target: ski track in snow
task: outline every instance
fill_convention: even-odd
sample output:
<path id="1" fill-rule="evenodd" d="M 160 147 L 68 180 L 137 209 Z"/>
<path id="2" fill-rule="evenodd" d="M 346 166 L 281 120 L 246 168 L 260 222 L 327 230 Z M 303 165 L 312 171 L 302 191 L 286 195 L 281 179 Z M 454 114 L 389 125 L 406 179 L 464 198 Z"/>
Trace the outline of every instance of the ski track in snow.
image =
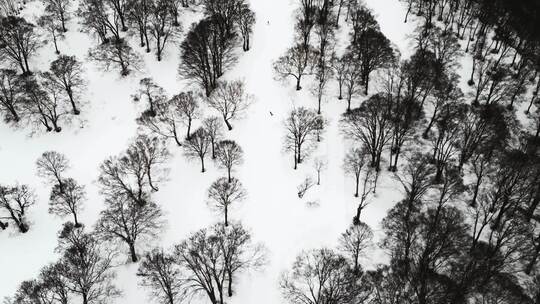
<path id="1" fill-rule="evenodd" d="M 244 119 L 233 122 L 234 129 L 225 136 L 237 140 L 245 151 L 245 162 L 235 173 L 248 191 L 248 198 L 233 208 L 231 219 L 240 221 L 252 231 L 254 237 L 268 248 L 268 264 L 259 272 L 241 274 L 235 294 L 227 303 L 283 303 L 278 286 L 279 275 L 290 266 L 301 250 L 336 245 L 339 236 L 351 222 L 356 206 L 353 194 L 353 179 L 343 173 L 342 162 L 347 147 L 338 127 L 338 120 L 346 105 L 330 93 L 323 105 L 323 113 L 330 123 L 318 148 L 297 170 L 293 170 L 292 157 L 282 149 L 284 132 L 283 121 L 294 105 L 316 106 L 316 99 L 309 92 L 309 78 L 304 79 L 302 92 L 295 91 L 292 82 L 284 84 L 274 80 L 272 64 L 292 43 L 295 0 L 250 0 L 257 19 L 252 38 L 252 48 L 249 52 L 240 54 L 239 61 L 223 78 L 230 79 L 243 78 L 254 101 Z M 137 133 L 135 119 L 140 109 L 132 103 L 130 98 L 144 74 L 150 75 L 171 95 L 184 90 L 188 85 L 177 77 L 178 51 L 176 47 L 169 45 L 162 62 L 156 62 L 154 55 L 139 50 L 145 61 L 145 70 L 122 80 L 115 71 L 102 72 L 91 62 L 85 62 L 88 85 L 84 98 L 90 102 L 82 111 L 84 122 L 65 127 L 61 134 L 37 134 L 29 138 L 27 130 L 14 130 L 0 124 L 0 183 L 11 184 L 17 181 L 34 187 L 39 201 L 30 211 L 31 229 L 24 235 L 13 232 L 0 232 L 0 273 L 0 297 L 12 295 L 21 281 L 36 277 L 43 266 L 57 259 L 55 248 L 62 221 L 47 213 L 50 187 L 35 175 L 35 161 L 45 150 L 55 150 L 65 154 L 73 165 L 67 174 L 86 186 L 88 198 L 80 218 L 91 229 L 104 205 L 96 184 L 99 164 L 108 157 L 122 152 Z M 171 169 L 169 178 L 152 197 L 165 211 L 168 225 L 160 240 L 153 244 L 167 248 L 183 239 L 190 233 L 220 220 L 206 205 L 206 191 L 212 181 L 224 173 L 208 161 L 208 171 L 201 175 L 198 162 L 187 162 L 180 149 L 171 143 L 170 149 L 174 156 L 168 165 Z M 373 10 L 384 34 L 397 46 L 405 58 L 411 54 L 407 36 L 413 31 L 414 23 L 403 24 L 405 10 L 397 0 L 367 0 L 366 5 Z M 361 215 L 380 237 L 380 222 L 387 210 L 401 198 L 401 188 L 385 170 L 380 179 L 377 194 Z M 124 293 L 115 303 L 148 303 L 148 292 L 137 285 L 136 264 L 118 265 L 116 284 Z M 71 21 L 66 39 L 59 44 L 62 51 L 83 60 L 90 45 L 95 44 L 87 35 L 78 32 L 78 25 Z M 308 175 L 315 175 L 311 161 L 316 155 L 328 160 L 327 170 L 322 173 L 322 184 L 309 190 L 303 200 L 297 199 L 296 186 Z M 48 44 L 34 63 L 34 69 L 46 70 L 54 55 Z M 384 254 L 374 250 L 365 262 L 370 266 L 386 260 Z M 306 201 L 318 201 L 319 207 L 306 207 Z M 347 35 L 342 28 L 339 36 L 343 38 Z M 207 303 L 206 298 L 193 303 Z M 40 9 L 31 7 L 26 10 L 30 12 Z M 184 33 L 189 28 L 184 22 Z"/>

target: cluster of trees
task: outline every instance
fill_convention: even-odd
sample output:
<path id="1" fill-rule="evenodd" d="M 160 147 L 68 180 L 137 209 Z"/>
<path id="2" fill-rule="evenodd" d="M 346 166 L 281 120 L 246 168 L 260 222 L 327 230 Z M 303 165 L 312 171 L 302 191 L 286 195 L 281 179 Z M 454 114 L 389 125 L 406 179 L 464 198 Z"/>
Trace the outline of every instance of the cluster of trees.
<path id="1" fill-rule="evenodd" d="M 466 39 L 466 51 L 472 53 L 473 69 L 468 83 L 475 88 L 474 98 L 475 102 L 496 103 L 504 104 L 510 108 L 526 99 L 525 94 L 529 85 L 533 84 L 538 75 L 540 58 L 539 46 L 540 42 L 540 35 L 533 29 L 537 27 L 538 20 L 534 16 L 540 9 L 539 5 L 534 1 L 509 2 L 505 1 L 486 1 L 482 0 L 466 1 L 434 1 L 429 5 L 424 5 L 421 1 L 407 0 L 408 12 L 423 16 L 426 32 L 430 31 L 439 21 L 443 26 L 443 33 L 452 32 L 458 38 L 462 40 Z M 536 80 L 536 86 L 530 99 L 528 112 L 537 98 L 539 85 Z"/>
<path id="2" fill-rule="evenodd" d="M 184 78 L 198 85 L 205 93 L 207 97 L 219 86 L 218 79 L 236 62 L 237 56 L 235 52 L 239 35 L 243 40 L 243 50 L 248 51 L 250 47 L 250 36 L 252 32 L 252 27 L 255 22 L 255 15 L 245 0 L 204 0 L 200 3 L 204 6 L 205 15 L 203 19 L 192 25 L 180 46 L 181 60 L 179 67 L 179 74 Z"/>
<path id="3" fill-rule="evenodd" d="M 206 297 L 213 304 L 224 304 L 226 297 L 233 296 L 235 279 L 241 272 L 256 269 L 264 265 L 265 261 L 265 250 L 262 245 L 254 242 L 250 233 L 239 223 L 234 223 L 228 226 L 221 224 L 216 224 L 208 228 L 204 228 L 191 234 L 188 238 L 177 244 L 169 251 L 157 248 L 147 253 L 141 261 L 137 275 L 141 277 L 140 284 L 150 289 L 154 299 L 160 303 L 173 304 L 178 303 L 197 295 Z"/>
<path id="4" fill-rule="evenodd" d="M 83 31 L 98 37 L 100 44 L 89 51 L 89 57 L 102 64 L 106 70 L 113 66 L 119 69 L 122 76 L 128 75 L 133 69 L 137 69 L 140 64 L 140 59 L 131 47 L 127 39 L 129 35 L 121 34 L 128 31 L 139 37 L 139 46 L 144 48 L 147 53 L 154 49 L 157 60 L 161 61 L 167 46 L 178 40 L 181 32 L 179 17 L 181 8 L 189 5 L 189 1 L 167 0 L 85 0 L 80 3 L 76 13 L 80 19 Z"/>
<path id="5" fill-rule="evenodd" d="M 22 282 L 15 294 L 7 303 L 21 304 L 26 303 L 69 303 L 75 299 L 83 304 L 106 303 L 122 294 L 114 284 L 115 273 L 113 270 L 115 254 L 98 239 L 94 233 L 85 232 L 83 226 L 76 227 L 73 223 L 67 222 L 63 227 L 58 236 L 59 244 L 56 250 L 60 256 L 58 260 L 43 267 L 37 278 Z"/>
<path id="6" fill-rule="evenodd" d="M 351 101 L 355 96 L 368 94 L 370 76 L 373 71 L 389 66 L 396 60 L 396 54 L 389 41 L 380 30 L 377 22 L 371 12 L 358 1 L 336 1 L 324 0 L 320 1 L 301 1 L 296 17 L 295 31 L 296 35 L 294 45 L 281 57 L 274 64 L 274 69 L 279 79 L 296 78 L 296 89 L 300 91 L 302 78 L 307 75 L 315 75 L 315 83 L 312 88 L 312 92 L 317 99 L 319 115 L 321 112 L 321 105 L 328 89 L 328 83 L 333 79 L 337 80 L 339 91 L 339 100 L 345 94 L 348 104 L 347 110 L 350 110 Z M 335 31 L 339 24 L 339 17 L 345 3 L 347 7 L 347 20 L 352 28 L 349 43 L 343 55 L 335 54 L 336 36 Z"/>
<path id="7" fill-rule="evenodd" d="M 125 152 L 118 156 L 106 159 L 100 166 L 100 174 L 98 178 L 101 193 L 105 200 L 105 209 L 101 211 L 100 216 L 96 224 L 95 233 L 100 239 L 113 244 L 122 244 L 129 249 L 129 256 L 132 262 L 138 262 L 137 248 L 142 244 L 146 244 L 153 240 L 161 230 L 164 224 L 162 212 L 160 206 L 153 201 L 151 197 L 152 192 L 158 191 L 158 184 L 166 179 L 168 170 L 163 166 L 171 156 L 163 140 L 145 135 L 140 135 L 130 144 Z"/>
<path id="8" fill-rule="evenodd" d="M 72 216 L 74 227 L 77 228 L 82 227 L 78 217 L 80 212 L 83 208 L 83 204 L 86 199 L 86 193 L 84 186 L 80 185 L 72 178 L 63 176 L 70 167 L 69 162 L 65 155 L 55 151 L 45 151 L 36 162 L 37 171 L 37 175 L 46 180 L 47 184 L 52 186 L 51 192 L 49 198 L 49 212 L 60 217 Z"/>
<path id="9" fill-rule="evenodd" d="M 206 97 L 199 93 L 191 91 L 182 92 L 169 99 L 166 95 L 165 91 L 150 78 L 143 78 L 140 82 L 140 89 L 132 98 L 137 102 L 144 101 L 148 105 L 137 121 L 143 128 L 164 139 L 172 139 L 179 146 L 183 147 L 185 154 L 188 158 L 201 160 L 201 171 L 206 172 L 204 161 L 210 154 L 212 159 L 218 158 L 218 147 L 223 137 L 223 121 L 230 131 L 233 127 L 231 122 L 242 117 L 251 103 L 251 96 L 246 92 L 244 82 L 239 80 L 231 81 L 222 81 L 210 96 Z M 203 117 L 201 100 L 220 115 Z M 180 126 L 186 126 L 185 137 L 181 135 Z M 192 131 L 193 126 L 199 123 L 199 127 Z"/>
<path id="10" fill-rule="evenodd" d="M 29 229 L 29 223 L 26 216 L 29 208 L 36 203 L 36 198 L 32 189 L 31 189 L 26 185 L 15 184 L 17 185 L 10 186 L 0 185 L 0 230 L 6 230 L 11 222 L 13 223 L 21 233 L 26 233 Z"/>
<path id="11" fill-rule="evenodd" d="M 29 59 L 34 56 L 41 43 L 33 25 L 29 23 L 20 17 L 8 16 L 0 19 L 0 58 L 7 67 L 0 68 L 0 114 L 5 122 L 15 126 L 22 126 L 28 123 L 36 128 L 43 128 L 47 131 L 61 132 L 61 124 L 68 122 L 72 119 L 71 114 L 80 115 L 80 94 L 84 87 L 84 71 L 80 62 L 73 56 L 61 55 L 52 62 L 48 71 L 36 73 L 32 73 L 29 64 Z M 15 67 L 21 71 L 20 75 Z"/>
<path id="12" fill-rule="evenodd" d="M 283 273 L 279 283 L 283 296 L 290 304 L 317 303 L 371 303 L 372 291 L 376 284 L 375 280 L 376 274 L 372 271 L 364 271 L 361 266 L 361 260 L 372 245 L 373 231 L 364 223 L 359 223 L 348 228 L 340 237 L 338 250 L 327 248 L 315 249 L 303 252 L 297 257 L 290 270 Z"/>
<path id="13" fill-rule="evenodd" d="M 415 53 L 408 59 L 393 62 L 381 70 L 381 88 L 359 106 L 345 113 L 341 121 L 343 133 L 354 144 L 345 157 L 344 168 L 355 179 L 355 195 L 359 200 L 353 225 L 361 224 L 361 212 L 369 202 L 369 198 L 376 188 L 379 171 L 385 162 L 403 186 L 405 197 L 390 210 L 383 221 L 384 238 L 380 246 L 390 254 L 390 264 L 381 266 L 366 277 L 364 300 L 373 303 L 537 303 L 540 293 L 537 282 L 539 246 L 539 205 L 538 168 L 540 164 L 540 151 L 538 147 L 538 109 L 533 109 L 538 96 L 535 87 L 529 84 L 536 79 L 534 61 L 503 41 L 501 31 L 512 22 L 488 25 L 483 18 L 496 12 L 480 6 L 474 1 L 407 1 L 426 21 L 415 32 Z M 463 93 L 459 87 L 458 60 L 463 53 L 472 50 L 474 65 L 469 83 L 473 88 L 470 94 Z M 518 122 L 514 108 L 532 86 L 532 98 L 527 111 L 529 117 Z M 456 18 L 468 18 L 472 14 L 465 27 L 475 45 L 459 45 L 465 31 Z M 431 21 L 439 13 L 441 22 Z M 398 167 L 398 160 L 404 156 L 403 164 Z M 513 18 L 505 14 L 506 21 Z"/>

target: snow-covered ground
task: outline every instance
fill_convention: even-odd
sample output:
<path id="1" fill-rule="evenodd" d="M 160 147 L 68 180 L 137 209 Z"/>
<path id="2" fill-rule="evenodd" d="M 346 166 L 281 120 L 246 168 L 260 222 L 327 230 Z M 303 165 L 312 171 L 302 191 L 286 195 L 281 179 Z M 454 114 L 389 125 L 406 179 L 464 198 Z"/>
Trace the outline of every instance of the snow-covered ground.
<path id="1" fill-rule="evenodd" d="M 330 94 L 323 106 L 323 112 L 330 124 L 318 149 L 297 170 L 293 170 L 292 156 L 283 152 L 283 121 L 292 107 L 300 105 L 316 106 L 315 98 L 309 93 L 307 81 L 302 92 L 295 91 L 292 83 L 284 84 L 274 80 L 272 62 L 291 45 L 293 37 L 293 11 L 296 5 L 294 0 L 250 0 L 257 17 L 250 51 L 241 55 L 238 64 L 224 77 L 228 79 L 242 78 L 246 81 L 248 92 L 255 97 L 245 119 L 233 123 L 235 128 L 225 136 L 239 142 L 245 153 L 245 161 L 236 174 L 247 190 L 248 198 L 234 209 L 231 217 L 251 229 L 255 239 L 265 244 L 269 251 L 268 264 L 262 271 L 242 276 L 235 295 L 228 303 L 282 303 L 277 281 L 281 272 L 288 268 L 301 250 L 325 246 L 335 246 L 338 238 L 351 222 L 356 206 L 353 195 L 353 179 L 343 173 L 342 162 L 347 146 L 338 128 L 338 120 L 346 105 Z M 27 130 L 14 130 L 0 124 L 0 184 L 12 184 L 16 181 L 35 187 L 39 199 L 28 215 L 33 224 L 27 234 L 3 231 L 0 235 L 0 297 L 12 295 L 21 281 L 35 277 L 42 266 L 57 259 L 55 252 L 57 233 L 63 221 L 47 213 L 49 189 L 36 175 L 35 161 L 44 151 L 54 150 L 65 154 L 73 165 L 67 174 L 86 186 L 89 198 L 80 220 L 91 228 L 104 204 L 96 184 L 99 164 L 107 157 L 120 153 L 137 133 L 136 119 L 139 109 L 131 101 L 130 95 L 135 91 L 139 78 L 149 74 L 172 95 L 186 89 L 186 84 L 177 77 L 178 49 L 170 44 L 162 62 L 157 62 L 152 54 L 140 53 L 146 60 L 142 71 L 122 80 L 115 71 L 103 73 L 87 60 L 85 65 L 88 84 L 84 98 L 89 104 L 81 110 L 84 120 L 65 127 L 61 134 L 39 134 L 29 137 Z M 200 173 L 198 162 L 187 162 L 180 148 L 170 145 L 174 157 L 168 165 L 171 169 L 169 179 L 153 197 L 165 211 L 168 224 L 161 238 L 154 245 L 168 247 L 195 231 L 221 219 L 208 208 L 205 200 L 207 188 L 223 172 L 209 163 L 207 173 Z M 365 4 L 373 10 L 385 35 L 398 46 L 404 57 L 410 56 L 409 35 L 413 32 L 414 22 L 403 23 L 405 11 L 398 0 L 367 0 Z M 361 216 L 378 234 L 380 222 L 390 207 L 401 198 L 401 186 L 385 171 L 381 178 L 377 193 Z M 118 265 L 117 285 L 125 292 L 116 303 L 147 303 L 147 292 L 137 285 L 136 271 L 137 264 Z M 88 47 L 93 43 L 86 34 L 79 33 L 77 23 L 71 22 L 65 41 L 59 44 L 63 53 L 76 55 L 80 60 L 85 60 Z M 302 200 L 297 198 L 296 187 L 307 175 L 316 175 L 311 162 L 315 155 L 328 160 L 328 169 L 322 173 L 322 184 L 311 189 Z M 52 46 L 44 47 L 33 66 L 44 70 L 54 56 Z M 372 264 L 385 260 L 384 253 L 375 250 L 365 263 Z M 35 2 L 26 11 L 33 12 L 40 10 Z M 306 206 L 307 201 L 318 201 L 319 207 Z"/>

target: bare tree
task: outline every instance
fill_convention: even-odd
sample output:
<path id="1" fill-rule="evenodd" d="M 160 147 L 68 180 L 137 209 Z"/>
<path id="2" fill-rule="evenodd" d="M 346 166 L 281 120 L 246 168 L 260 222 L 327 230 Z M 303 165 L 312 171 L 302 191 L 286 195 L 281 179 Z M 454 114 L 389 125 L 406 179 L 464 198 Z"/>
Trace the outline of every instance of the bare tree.
<path id="1" fill-rule="evenodd" d="M 111 299 L 119 296 L 120 293 L 113 283 L 116 274 L 112 270 L 112 265 L 114 254 L 104 246 L 101 243 L 95 236 L 84 232 L 82 228 L 75 228 L 72 223 L 67 222 L 64 226 L 59 236 L 62 252 L 62 256 L 60 260 L 68 288 L 73 294 L 79 296 L 82 304 L 91 304 L 106 303 Z"/>
<path id="2" fill-rule="evenodd" d="M 54 84 L 47 80 L 43 81 L 41 85 L 34 77 L 26 77 L 24 84 L 26 94 L 27 102 L 25 105 L 25 110 L 28 114 L 31 123 L 44 126 L 47 132 L 54 130 L 56 132 L 61 132 L 62 128 L 59 123 L 62 121 L 68 123 L 70 122 L 68 105 L 61 98 L 61 93 Z"/>
<path id="3" fill-rule="evenodd" d="M 148 109 L 143 112 L 143 115 L 147 115 L 151 117 L 156 117 L 158 108 L 162 107 L 162 105 L 166 100 L 165 92 L 163 88 L 154 82 L 154 80 L 150 77 L 144 77 L 139 82 L 140 86 L 137 93 L 133 94 L 132 98 L 134 102 L 139 102 L 145 99 L 148 104 Z"/>
<path id="4" fill-rule="evenodd" d="M 373 232 L 367 224 L 363 222 L 359 222 L 350 226 L 341 236 L 339 240 L 340 246 L 340 250 L 344 252 L 349 258 L 352 262 L 353 266 L 353 271 L 358 274 L 361 270 L 359 261 L 362 256 L 366 254 L 366 250 L 372 246 L 373 236 Z"/>
<path id="5" fill-rule="evenodd" d="M 29 207 L 35 204 L 36 200 L 34 192 L 26 185 L 17 185 L 13 186 L 6 186 L 0 185 L 0 220 L 4 220 L 11 221 L 16 224 L 21 233 L 26 233 L 29 229 L 29 225 L 26 216 Z"/>
<path id="6" fill-rule="evenodd" d="M 252 33 L 252 28 L 255 23 L 256 19 L 255 17 L 255 13 L 250 9 L 248 4 L 242 3 L 238 11 L 237 21 L 243 40 L 243 50 L 247 52 L 250 48 L 250 36 Z"/>
<path id="7" fill-rule="evenodd" d="M 211 141 L 209 136 L 205 130 L 201 127 L 194 132 L 189 140 L 184 141 L 184 154 L 189 158 L 199 158 L 201 161 L 201 172 L 205 172 L 204 160 L 209 150 Z"/>
<path id="8" fill-rule="evenodd" d="M 240 222 L 235 222 L 230 225 L 218 224 L 213 227 L 217 238 L 221 248 L 225 264 L 225 269 L 227 274 L 228 292 L 230 298 L 233 294 L 234 277 L 240 272 L 248 270 L 255 270 L 263 266 L 266 261 L 266 251 L 262 244 L 254 243 L 250 232 L 243 227 Z"/>
<path id="9" fill-rule="evenodd" d="M 167 171 L 163 166 L 168 160 L 170 158 L 170 154 L 163 141 L 155 137 L 151 137 L 144 135 L 138 135 L 134 142 L 130 145 L 127 151 L 127 155 L 132 158 L 141 161 L 145 169 L 145 174 L 147 178 L 148 184 L 152 191 L 158 191 L 158 187 L 155 183 L 166 179 Z"/>
<path id="10" fill-rule="evenodd" d="M 223 118 L 229 130 L 233 128 L 230 121 L 241 117 L 250 105 L 251 96 L 246 93 L 244 81 L 239 80 L 220 82 L 214 91 L 207 100 L 209 106 L 217 110 Z"/>
<path id="11" fill-rule="evenodd" d="M 316 61 L 317 57 L 314 50 L 310 48 L 306 49 L 303 45 L 298 44 L 287 50 L 287 52 L 274 63 L 273 67 L 277 75 L 278 79 L 284 80 L 290 76 L 294 77 L 296 80 L 296 90 L 301 90 L 301 81 L 302 77 L 309 74 Z"/>
<path id="12" fill-rule="evenodd" d="M 154 249 L 151 251 L 146 253 L 139 266 L 137 274 L 141 279 L 139 284 L 150 289 L 153 298 L 162 304 L 171 304 L 180 303 L 184 297 L 183 293 L 182 278 L 180 270 L 178 266 L 175 262 L 175 257 L 170 254 L 165 252 L 161 249 Z"/>
<path id="13" fill-rule="evenodd" d="M 152 112 L 148 111 L 143 112 L 137 120 L 138 123 L 148 129 L 153 133 L 165 139 L 173 139 L 178 146 L 182 146 L 181 140 L 178 129 L 180 124 L 182 124 L 182 118 L 179 105 L 176 103 L 180 100 L 177 97 L 164 102 L 154 104 L 156 113 L 152 116 Z"/>
<path id="14" fill-rule="evenodd" d="M 301 184 L 297 186 L 297 190 L 298 190 L 297 194 L 299 198 L 303 198 L 303 197 L 307 191 L 308 190 L 315 185 L 315 183 L 311 177 L 309 176 L 303 180 Z"/>
<path id="15" fill-rule="evenodd" d="M 361 88 L 362 84 L 361 69 L 359 62 L 356 60 L 354 60 L 354 57 L 351 53 L 347 52 L 341 59 L 346 66 L 343 75 L 343 84 L 345 88 L 345 92 L 347 103 L 347 112 L 351 111 L 351 103 L 353 98 L 356 97 L 362 93 L 362 89 Z"/>
<path id="16" fill-rule="evenodd" d="M 79 93 L 85 86 L 85 82 L 82 75 L 83 71 L 82 64 L 73 56 L 60 55 L 57 59 L 52 62 L 50 68 L 50 72 L 43 73 L 43 77 L 50 81 L 51 83 L 58 87 L 59 90 L 64 91 L 68 98 L 73 110 L 74 115 L 78 115 L 80 112 L 75 101 L 75 95 Z"/>
<path id="17" fill-rule="evenodd" d="M 194 233 L 186 240 L 175 246 L 173 254 L 176 258 L 176 262 L 185 274 L 185 289 L 186 295 L 206 294 L 212 304 L 224 304 L 225 290 L 227 283 L 229 294 L 232 294 L 232 284 L 234 276 L 241 271 L 255 268 L 263 263 L 261 245 L 253 244 L 249 233 L 239 224 L 235 223 L 227 227 L 221 223 L 208 228 L 202 229 Z"/>
<path id="18" fill-rule="evenodd" d="M 151 7 L 150 12 L 148 29 L 156 42 L 156 56 L 158 61 L 161 61 L 163 52 L 167 42 L 174 42 L 178 36 L 180 30 L 177 22 L 175 19 L 177 15 L 177 11 L 173 4 L 176 1 L 164 0 L 156 0 Z"/>
<path id="19" fill-rule="evenodd" d="M 129 247 L 129 255 L 132 262 L 137 262 L 138 260 L 136 249 L 142 242 L 147 243 L 156 238 L 162 226 L 162 213 L 159 207 L 153 202 L 147 200 L 145 204 L 141 206 L 137 201 L 133 201 L 130 197 L 122 196 L 117 197 L 106 197 L 106 208 L 100 214 L 100 218 L 96 225 L 96 232 L 101 240 L 108 241 L 118 241 L 123 242 Z"/>
<path id="20" fill-rule="evenodd" d="M 64 273 L 65 269 L 64 265 L 60 262 L 55 262 L 48 265 L 41 269 L 39 276 L 39 280 L 43 285 L 43 287 L 47 292 L 53 300 L 60 304 L 69 304 L 69 293 L 68 284 Z"/>
<path id="21" fill-rule="evenodd" d="M 292 110 L 285 122 L 285 126 L 287 131 L 285 139 L 285 149 L 289 151 L 294 151 L 294 169 L 297 169 L 297 164 L 302 163 L 303 157 L 303 150 L 309 150 L 318 136 L 318 130 L 324 129 L 324 123 L 321 127 L 322 116 L 317 115 L 315 111 L 301 107 Z"/>
<path id="22" fill-rule="evenodd" d="M 59 183 L 54 185 L 51 191 L 49 202 L 49 213 L 62 217 L 69 215 L 73 216 L 75 227 L 82 227 L 78 220 L 78 213 L 82 210 L 84 201 L 86 200 L 86 193 L 83 186 L 79 185 L 73 178 L 65 178 L 61 187 Z"/>
<path id="23" fill-rule="evenodd" d="M 329 82 L 333 77 L 333 71 L 330 64 L 327 59 L 322 59 L 317 65 L 316 69 L 315 76 L 317 82 L 314 85 L 312 89 L 313 94 L 317 97 L 317 113 L 321 115 L 321 106 L 323 99 L 327 92 L 327 86 Z"/>
<path id="24" fill-rule="evenodd" d="M 343 88 L 346 80 L 346 76 L 347 70 L 349 67 L 349 63 L 346 59 L 346 56 L 343 56 L 339 57 L 334 54 L 331 62 L 334 75 L 338 84 L 338 88 L 339 92 L 338 98 L 340 101 L 343 97 Z"/>
<path id="25" fill-rule="evenodd" d="M 389 102 L 384 96 L 378 94 L 372 96 L 359 107 L 354 109 L 349 112 L 344 114 L 342 121 L 344 134 L 349 138 L 362 143 L 365 148 L 369 153 L 371 157 L 371 161 L 370 165 L 377 171 L 379 171 L 382 151 L 386 146 L 391 138 L 390 125 L 390 118 L 388 114 L 389 108 Z"/>
<path id="26" fill-rule="evenodd" d="M 229 180 L 228 178 L 222 177 L 213 182 L 208 191 L 209 204 L 214 208 L 224 215 L 224 223 L 226 227 L 229 224 L 228 217 L 229 206 L 234 203 L 242 200 L 246 198 L 246 193 L 240 181 L 234 177 Z"/>
<path id="27" fill-rule="evenodd" d="M 100 192 L 107 197 L 128 197 L 132 200 L 137 202 L 142 206 L 147 203 L 148 199 L 147 189 L 149 188 L 147 174 L 148 172 L 141 155 L 135 151 L 130 151 L 130 153 L 119 157 L 111 157 L 105 160 L 100 166 L 100 174 L 98 178 L 98 182 L 100 186 Z"/>
<path id="28" fill-rule="evenodd" d="M 149 33 L 149 28 L 151 9 L 152 2 L 149 0 L 134 0 L 128 2 L 126 7 L 127 13 L 127 17 L 128 21 L 137 25 L 141 48 L 146 46 L 146 52 L 149 53 L 150 51 Z"/>
<path id="29" fill-rule="evenodd" d="M 346 258 L 336 253 L 330 249 L 318 249 L 307 252 L 302 252 L 296 259 L 291 270 L 283 274 L 280 281 L 280 288 L 284 297 L 290 304 L 298 304 L 311 303 L 315 304 L 332 303 L 341 303 L 345 304 L 362 303 L 367 297 L 365 289 L 361 284 L 361 282 L 351 268 Z"/>
<path id="30" fill-rule="evenodd" d="M 140 58 L 132 49 L 126 41 L 122 39 L 118 39 L 109 43 L 102 44 L 90 50 L 87 56 L 101 65 L 103 69 L 107 71 L 114 67 L 119 68 L 121 76 L 127 76 L 131 71 L 139 69 L 140 63 Z"/>
<path id="31" fill-rule="evenodd" d="M 67 32 L 66 22 L 70 20 L 71 15 L 69 11 L 71 4 L 70 0 L 41 0 L 45 5 L 45 11 L 56 19 L 56 21 L 60 23 L 60 28 L 63 32 Z"/>
<path id="32" fill-rule="evenodd" d="M 28 22 L 24 18 L 13 16 L 8 16 L 6 17 L 0 17 L 0 60 L 10 65 L 16 65 L 20 67 L 22 73 L 26 75 L 31 73 L 29 62 L 30 57 L 35 55 L 36 52 L 41 45 L 41 42 L 38 35 L 34 30 L 34 25 Z"/>
<path id="33" fill-rule="evenodd" d="M 62 30 L 61 26 L 55 16 L 49 13 L 46 13 L 40 17 L 37 21 L 37 25 L 46 30 L 48 36 L 52 39 L 56 54 L 60 54 L 58 46 L 58 40 L 65 37 L 64 31 Z"/>
<path id="34" fill-rule="evenodd" d="M 211 92 L 216 88 L 218 78 L 222 76 L 225 70 L 229 68 L 236 60 L 234 49 L 236 37 L 233 33 L 226 33 L 220 32 L 217 17 L 210 17 L 202 20 L 191 27 L 180 47 L 181 53 L 181 62 L 179 68 L 179 73 L 182 77 L 198 84 L 204 91 L 207 97 L 210 96 Z"/>
<path id="35" fill-rule="evenodd" d="M 183 92 L 172 97 L 171 102 L 176 106 L 177 110 L 187 126 L 187 132 L 186 139 L 189 140 L 191 136 L 191 128 L 193 120 L 200 118 L 201 113 L 199 104 L 198 99 L 192 91 L 187 92 Z"/>
<path id="36" fill-rule="evenodd" d="M 228 181 L 231 182 L 231 172 L 235 166 L 240 166 L 243 162 L 243 151 L 241 147 L 233 140 L 223 140 L 218 142 L 216 148 L 216 161 L 220 167 L 227 170 Z"/>
<path id="37" fill-rule="evenodd" d="M 344 169 L 346 173 L 352 174 L 355 178 L 355 192 L 354 196 L 357 197 L 359 196 L 359 188 L 361 173 L 364 172 L 368 162 L 367 157 L 368 153 L 364 149 L 356 148 L 351 148 L 347 153 L 345 157 L 344 164 Z"/>
<path id="38" fill-rule="evenodd" d="M 65 155 L 55 151 L 45 151 L 41 156 L 36 162 L 37 171 L 37 175 L 45 179 L 49 182 L 54 184 L 56 182 L 59 186 L 59 191 L 63 189 L 64 182 L 62 176 L 65 171 L 70 168 L 69 160 L 67 159 Z"/>
<path id="39" fill-rule="evenodd" d="M 0 69 L 0 112 L 2 113 L 5 122 L 9 122 L 13 121 L 15 123 L 19 122 L 24 110 L 24 102 L 25 100 L 21 76 L 18 76 L 15 70 L 7 69 Z"/>
<path id="40" fill-rule="evenodd" d="M 320 185 L 321 179 L 321 174 L 327 167 L 327 161 L 321 158 L 318 157 L 314 159 L 313 164 L 315 170 L 317 174 L 317 185 Z"/>
<path id="41" fill-rule="evenodd" d="M 211 142 L 212 154 L 212 159 L 216 159 L 216 145 L 221 138 L 222 136 L 222 125 L 221 120 L 219 117 L 215 116 L 211 116 L 206 118 L 205 118 L 202 123 L 204 129 L 207 133 L 209 137 Z"/>

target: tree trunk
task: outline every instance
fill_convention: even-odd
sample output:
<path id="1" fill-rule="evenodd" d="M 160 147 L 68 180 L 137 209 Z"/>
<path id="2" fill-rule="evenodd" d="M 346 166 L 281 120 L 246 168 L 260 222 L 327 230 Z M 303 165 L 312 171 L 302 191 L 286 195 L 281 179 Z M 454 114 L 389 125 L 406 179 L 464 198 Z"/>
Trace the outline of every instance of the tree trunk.
<path id="1" fill-rule="evenodd" d="M 228 225 L 228 204 L 225 204 L 224 211 L 224 223 L 227 228 Z"/>
<path id="2" fill-rule="evenodd" d="M 66 88 L 67 93 L 73 110 L 73 112 L 75 115 L 79 115 L 80 114 L 80 110 L 77 109 L 74 99 L 72 90 L 69 86 L 68 88 Z"/>
<path id="3" fill-rule="evenodd" d="M 224 120 L 229 131 L 233 129 L 233 128 L 229 121 L 227 121 L 229 120 L 224 118 Z"/>
<path id="4" fill-rule="evenodd" d="M 232 272 L 229 268 L 227 271 L 228 275 L 228 295 L 230 298 L 233 294 L 232 283 L 233 285 L 232 280 L 233 282 L 232 276 Z"/>
<path id="5" fill-rule="evenodd" d="M 205 171 L 204 161 L 204 157 L 202 156 L 200 156 L 201 164 L 201 172 L 204 173 Z"/>
<path id="6" fill-rule="evenodd" d="M 78 217 L 76 212 L 74 211 L 72 212 L 73 214 L 75 227 L 79 227 L 83 226 L 78 222 Z"/>
<path id="7" fill-rule="evenodd" d="M 356 175 L 356 177 L 355 182 L 356 180 L 355 187 L 355 192 L 354 196 L 357 197 L 359 196 L 359 185 L 360 177 L 360 173 Z"/>
<path id="8" fill-rule="evenodd" d="M 134 242 L 129 242 L 128 245 L 129 245 L 130 255 L 132 262 L 134 262 L 134 263 L 138 261 L 138 258 L 136 253 L 135 246 Z"/>

